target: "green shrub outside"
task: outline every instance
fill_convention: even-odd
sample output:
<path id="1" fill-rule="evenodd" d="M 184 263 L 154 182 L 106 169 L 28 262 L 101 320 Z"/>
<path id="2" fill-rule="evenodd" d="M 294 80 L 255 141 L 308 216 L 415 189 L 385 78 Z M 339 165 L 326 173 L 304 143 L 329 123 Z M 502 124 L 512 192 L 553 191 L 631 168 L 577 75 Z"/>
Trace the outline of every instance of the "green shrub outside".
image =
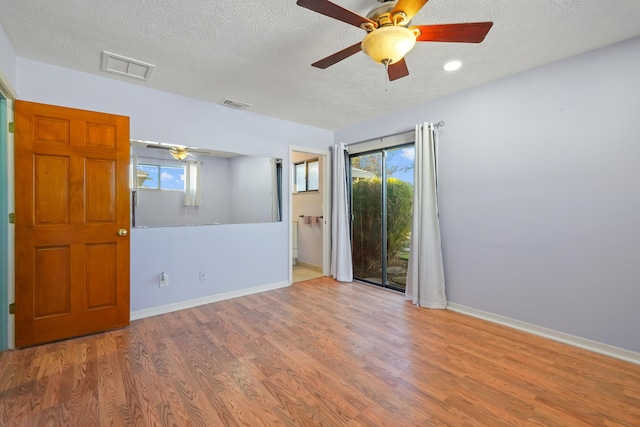
<path id="1" fill-rule="evenodd" d="M 354 181 L 352 187 L 352 210 L 354 214 L 353 235 L 354 272 L 357 277 L 369 277 L 371 273 L 381 268 L 381 247 L 382 241 L 381 206 L 382 202 L 381 193 L 381 178 L 374 178 Z M 387 178 L 387 240 L 388 262 L 389 266 L 404 262 L 398 255 L 406 246 L 410 233 L 411 225 L 413 189 L 410 183 L 394 178 Z"/>

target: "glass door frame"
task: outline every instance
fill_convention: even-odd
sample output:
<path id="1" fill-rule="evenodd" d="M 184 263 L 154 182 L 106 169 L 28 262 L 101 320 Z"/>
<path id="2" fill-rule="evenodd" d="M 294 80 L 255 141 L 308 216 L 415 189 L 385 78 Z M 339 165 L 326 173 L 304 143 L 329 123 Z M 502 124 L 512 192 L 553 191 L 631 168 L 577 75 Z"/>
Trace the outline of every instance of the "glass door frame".
<path id="1" fill-rule="evenodd" d="M 381 284 L 364 278 L 356 277 L 354 267 L 354 279 L 359 281 L 368 283 L 385 288 L 397 291 L 404 292 L 405 289 L 390 284 L 387 276 L 388 266 L 388 239 L 387 235 L 388 229 L 388 200 L 387 181 L 389 177 L 387 173 L 387 151 L 394 149 L 398 149 L 406 147 L 415 147 L 415 142 L 407 142 L 400 144 L 373 148 L 370 150 L 349 154 L 348 161 L 349 202 L 352 250 L 354 250 L 354 226 L 355 214 L 353 208 L 353 188 L 352 165 L 352 159 L 358 157 L 379 153 L 381 154 L 381 209 L 381 264 L 382 268 L 381 279 Z"/>

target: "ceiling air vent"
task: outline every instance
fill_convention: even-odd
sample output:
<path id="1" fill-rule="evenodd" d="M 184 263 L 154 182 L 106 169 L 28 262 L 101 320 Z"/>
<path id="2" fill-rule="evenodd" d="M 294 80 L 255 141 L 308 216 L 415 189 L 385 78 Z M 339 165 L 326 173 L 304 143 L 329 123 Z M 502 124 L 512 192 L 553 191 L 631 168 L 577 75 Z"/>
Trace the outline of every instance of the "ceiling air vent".
<path id="1" fill-rule="evenodd" d="M 220 101 L 220 105 L 235 109 L 244 110 L 252 106 L 249 104 L 229 99 L 222 99 L 224 100 Z"/>
<path id="2" fill-rule="evenodd" d="M 141 61 L 118 55 L 106 51 L 102 51 L 102 65 L 101 70 L 141 80 L 148 80 L 155 66 Z"/>

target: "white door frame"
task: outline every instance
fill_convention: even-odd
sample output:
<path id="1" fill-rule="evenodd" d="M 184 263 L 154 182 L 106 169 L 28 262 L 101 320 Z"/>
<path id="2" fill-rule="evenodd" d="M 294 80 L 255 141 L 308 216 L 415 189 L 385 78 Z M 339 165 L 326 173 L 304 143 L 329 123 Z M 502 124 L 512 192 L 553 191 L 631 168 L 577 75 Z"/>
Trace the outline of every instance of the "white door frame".
<path id="1" fill-rule="evenodd" d="M 288 185 L 282 187 L 288 189 L 287 197 L 289 208 L 289 223 L 288 227 L 289 233 L 289 254 L 288 258 L 289 268 L 289 283 L 293 284 L 293 272 L 292 257 L 293 253 L 292 236 L 292 226 L 293 222 L 292 213 L 292 190 L 291 186 L 293 181 L 292 168 L 292 153 L 296 152 L 312 154 L 323 157 L 323 190 L 322 194 L 323 198 L 322 204 L 323 220 L 323 256 L 322 275 L 330 276 L 331 223 L 331 179 L 330 166 L 331 162 L 329 150 L 318 149 L 307 147 L 290 145 L 289 150 L 288 175 Z"/>
<path id="2" fill-rule="evenodd" d="M 6 294 L 0 299 L 9 304 L 15 302 L 15 254 L 14 245 L 15 241 L 14 224 L 8 224 L 6 238 L 6 242 L 0 242 L 0 244 L 6 244 L 7 270 L 7 279 Z M 1 197 L 6 197 L 6 205 L 8 214 L 14 212 L 14 164 L 13 160 L 14 144 L 14 137 L 13 133 L 8 132 L 8 128 L 3 128 L 0 132 L 6 132 L 7 152 L 6 151 L 7 169 L 7 186 L 5 195 Z M 6 123 L 14 122 L 13 102 L 16 98 L 16 93 L 5 74 L 0 69 L 0 92 L 6 101 Z M 5 329 L 3 335 L 6 336 L 8 348 L 13 350 L 14 346 L 14 315 L 8 314 L 8 310 L 5 310 L 6 316 L 0 323 Z M 0 292 L 5 292 L 5 289 L 0 289 Z"/>

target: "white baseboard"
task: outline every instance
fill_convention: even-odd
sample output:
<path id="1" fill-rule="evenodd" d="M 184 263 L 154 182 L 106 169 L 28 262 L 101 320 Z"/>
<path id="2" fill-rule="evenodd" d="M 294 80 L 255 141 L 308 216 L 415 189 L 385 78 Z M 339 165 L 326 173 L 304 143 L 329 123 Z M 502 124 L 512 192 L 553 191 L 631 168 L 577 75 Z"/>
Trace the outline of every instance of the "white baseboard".
<path id="1" fill-rule="evenodd" d="M 583 338 L 521 321 L 458 304 L 448 302 L 447 309 L 463 314 L 478 318 L 530 333 L 584 349 L 619 359 L 636 364 L 640 365 L 640 353 Z"/>
<path id="2" fill-rule="evenodd" d="M 302 267 L 310 269 L 317 271 L 321 273 L 323 272 L 323 268 L 322 267 L 307 263 L 303 262 L 298 260 L 296 263 L 296 266 Z"/>
<path id="3" fill-rule="evenodd" d="M 174 303 L 130 312 L 130 320 L 135 320 L 158 315 L 211 303 L 224 300 L 245 296 L 286 287 L 292 285 L 287 281 L 283 281 L 250 288 L 218 294 Z"/>

